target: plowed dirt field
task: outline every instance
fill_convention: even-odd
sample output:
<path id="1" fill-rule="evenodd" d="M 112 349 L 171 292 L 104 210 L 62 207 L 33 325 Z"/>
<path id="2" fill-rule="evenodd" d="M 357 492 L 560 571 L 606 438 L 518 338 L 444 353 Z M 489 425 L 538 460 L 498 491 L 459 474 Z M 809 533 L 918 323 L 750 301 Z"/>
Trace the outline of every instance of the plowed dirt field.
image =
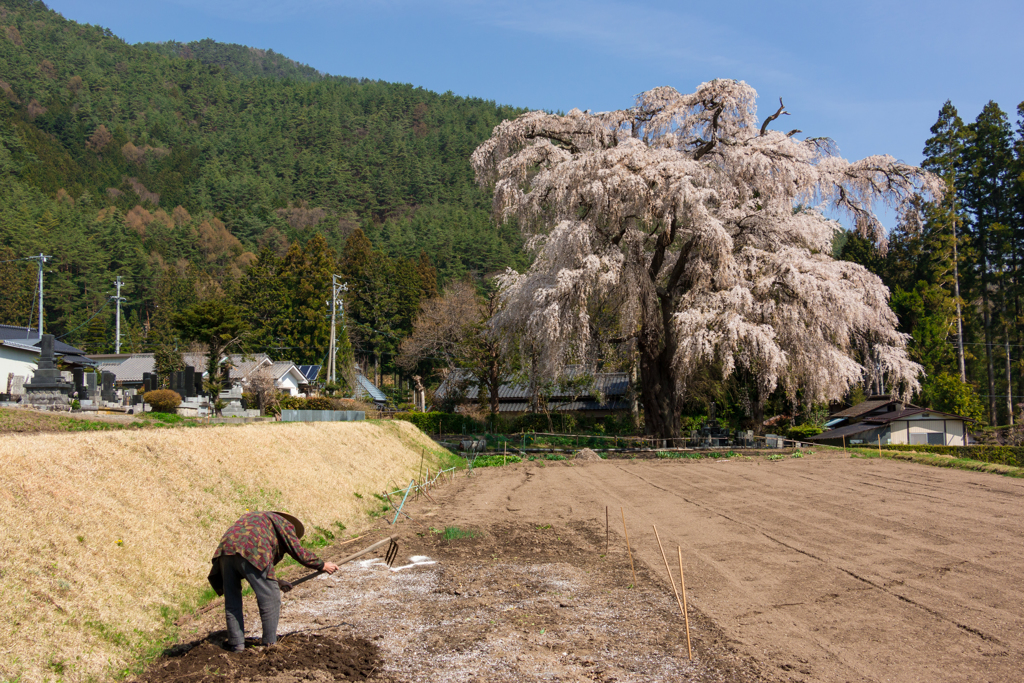
<path id="1" fill-rule="evenodd" d="M 285 683 L 302 680 L 489 681 L 1019 681 L 1024 670 L 1024 480 L 882 460 L 835 457 L 782 460 L 540 462 L 473 471 L 406 506 L 411 518 L 391 527 L 383 523 L 365 541 L 398 532 L 401 552 L 393 570 L 374 559 L 345 565 L 336 575 L 307 582 L 285 597 L 280 632 L 287 634 L 277 652 L 258 647 L 236 656 L 217 650 L 224 614 L 215 610 L 192 625 L 193 641 L 155 664 L 145 677 L 151 681 L 246 680 Z M 674 570 L 678 545 L 683 553 L 694 659 L 688 659 L 686 635 L 651 524 L 656 524 Z M 623 512 L 637 567 L 634 586 L 623 534 Z M 476 536 L 446 540 L 434 531 L 449 527 L 473 531 Z M 247 606 L 248 635 L 260 636 L 255 604 Z M 325 554 L 340 558 L 352 546 Z"/>

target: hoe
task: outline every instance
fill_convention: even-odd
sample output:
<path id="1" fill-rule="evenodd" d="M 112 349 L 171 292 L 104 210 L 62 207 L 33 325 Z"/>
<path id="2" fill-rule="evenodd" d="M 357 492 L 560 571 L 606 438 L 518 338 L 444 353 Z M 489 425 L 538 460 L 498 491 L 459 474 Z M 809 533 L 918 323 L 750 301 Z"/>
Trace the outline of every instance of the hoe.
<path id="1" fill-rule="evenodd" d="M 391 567 L 397 555 L 398 547 L 395 537 L 387 537 L 337 562 L 339 566 L 359 558 L 384 545 L 389 544 L 385 555 L 385 562 L 388 567 Z M 282 592 L 286 593 L 292 590 L 295 586 L 314 578 L 324 573 L 323 571 L 317 571 L 290 582 L 282 579 L 276 579 Z"/>

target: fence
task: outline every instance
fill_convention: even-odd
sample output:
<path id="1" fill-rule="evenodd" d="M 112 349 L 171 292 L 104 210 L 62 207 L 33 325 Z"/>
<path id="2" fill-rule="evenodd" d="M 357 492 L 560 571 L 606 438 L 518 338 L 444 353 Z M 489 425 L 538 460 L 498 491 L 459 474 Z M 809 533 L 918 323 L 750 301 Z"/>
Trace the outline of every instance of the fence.
<path id="1" fill-rule="evenodd" d="M 365 420 L 365 411 L 306 410 L 281 410 L 281 422 L 313 422 L 320 421 L 324 422 L 347 421 L 358 421 Z"/>

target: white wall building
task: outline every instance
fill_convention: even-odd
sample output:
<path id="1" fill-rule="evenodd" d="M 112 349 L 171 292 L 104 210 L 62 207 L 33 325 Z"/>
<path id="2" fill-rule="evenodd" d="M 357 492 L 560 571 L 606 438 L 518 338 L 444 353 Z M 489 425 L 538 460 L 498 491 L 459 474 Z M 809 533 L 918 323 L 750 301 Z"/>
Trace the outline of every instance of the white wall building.
<path id="1" fill-rule="evenodd" d="M 37 369 L 40 349 L 24 342 L 9 341 L 0 341 L 0 393 L 7 393 L 9 376 L 22 377 L 24 383 L 29 382 Z"/>

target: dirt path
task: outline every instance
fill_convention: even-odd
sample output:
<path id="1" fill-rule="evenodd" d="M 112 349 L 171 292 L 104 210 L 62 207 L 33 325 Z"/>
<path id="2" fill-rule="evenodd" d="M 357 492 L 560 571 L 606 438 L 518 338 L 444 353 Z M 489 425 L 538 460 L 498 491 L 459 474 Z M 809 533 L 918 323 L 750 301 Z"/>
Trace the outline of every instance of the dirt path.
<path id="1" fill-rule="evenodd" d="M 779 462 L 704 461 L 691 463 L 632 461 L 484 470 L 444 492 L 445 512 L 466 526 L 485 520 L 515 519 L 549 523 L 583 522 L 604 533 L 605 504 L 612 506 L 613 534 L 621 538 L 619 506 L 623 506 L 637 555 L 662 579 L 663 564 L 650 524 L 657 523 L 664 544 L 684 549 L 691 603 L 720 626 L 740 651 L 795 680 L 836 681 L 1017 681 L 1024 666 L 1024 534 L 1020 527 L 1024 481 L 880 460 L 788 460 Z"/>

